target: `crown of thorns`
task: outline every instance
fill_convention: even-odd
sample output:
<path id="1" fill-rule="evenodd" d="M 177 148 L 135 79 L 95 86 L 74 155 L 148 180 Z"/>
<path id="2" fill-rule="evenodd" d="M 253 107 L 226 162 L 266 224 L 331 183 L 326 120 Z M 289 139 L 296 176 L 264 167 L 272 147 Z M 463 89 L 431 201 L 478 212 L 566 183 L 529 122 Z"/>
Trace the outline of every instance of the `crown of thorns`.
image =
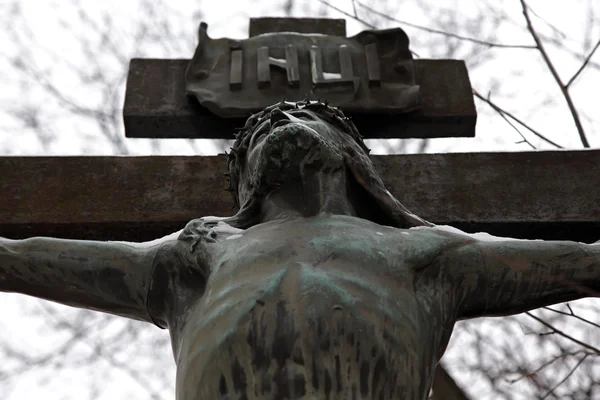
<path id="1" fill-rule="evenodd" d="M 304 109 L 312 112 L 317 115 L 325 121 L 335 126 L 348 135 L 369 155 L 370 150 L 366 146 L 359 132 L 354 124 L 349 117 L 346 117 L 339 107 L 330 107 L 327 102 L 305 100 L 298 102 L 293 102 L 283 101 L 277 104 L 267 107 L 263 110 L 250 116 L 247 120 L 243 128 L 237 129 L 235 136 L 235 141 L 228 154 L 228 161 L 229 171 L 226 175 L 229 179 L 229 185 L 226 190 L 230 191 L 234 198 L 235 203 L 239 207 L 238 191 L 237 187 L 239 179 L 239 168 L 245 159 L 249 145 L 253 130 L 270 117 L 271 112 L 275 109 L 283 111 Z"/>

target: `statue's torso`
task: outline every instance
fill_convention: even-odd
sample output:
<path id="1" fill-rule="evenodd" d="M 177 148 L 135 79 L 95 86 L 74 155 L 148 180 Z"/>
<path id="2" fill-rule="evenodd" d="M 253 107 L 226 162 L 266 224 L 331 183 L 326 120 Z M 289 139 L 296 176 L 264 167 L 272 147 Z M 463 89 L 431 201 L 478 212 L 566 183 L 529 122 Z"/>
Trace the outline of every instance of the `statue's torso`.
<path id="1" fill-rule="evenodd" d="M 447 290 L 436 272 L 432 272 L 436 257 L 446 244 L 446 239 L 427 229 L 400 230 L 352 217 L 330 216 L 262 224 L 245 231 L 236 232 L 216 226 L 214 242 L 201 241 L 194 253 L 209 271 L 208 281 L 203 295 L 186 294 L 186 284 L 181 284 L 179 300 L 171 327 L 178 369 L 177 390 L 179 400 L 206 399 L 425 399 L 434 367 L 448 340 L 453 321 Z"/>

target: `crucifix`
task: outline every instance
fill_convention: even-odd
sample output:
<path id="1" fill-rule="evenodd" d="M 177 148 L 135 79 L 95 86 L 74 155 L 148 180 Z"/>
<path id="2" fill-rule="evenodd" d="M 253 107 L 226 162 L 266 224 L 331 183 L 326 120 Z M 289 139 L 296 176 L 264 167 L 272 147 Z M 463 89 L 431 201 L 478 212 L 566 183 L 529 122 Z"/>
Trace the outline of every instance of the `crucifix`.
<path id="1" fill-rule="evenodd" d="M 421 137 L 474 135 L 475 112 L 465 65 L 459 61 L 413 60 L 402 30 L 368 31 L 347 39 L 340 20 L 259 19 L 252 22 L 249 40 L 209 39 L 206 25 L 200 25 L 198 47 L 191 61 L 132 60 L 124 114 L 128 137 L 225 137 L 236 124 L 239 128 L 231 153 L 225 157 L 138 157 L 0 158 L 0 291 L 19 293 L 148 322 L 169 330 L 177 369 L 177 399 L 426 399 L 438 364 L 457 320 L 476 317 L 508 315 L 559 302 L 596 295 L 600 289 L 600 244 L 582 244 L 598 240 L 600 194 L 588 184 L 596 180 L 597 151 L 395 156 L 370 157 L 361 137 Z M 221 173 L 228 172 L 233 200 L 225 198 Z M 42 199 L 36 192 L 46 187 Z M 137 243 L 100 240 L 133 240 Z"/>

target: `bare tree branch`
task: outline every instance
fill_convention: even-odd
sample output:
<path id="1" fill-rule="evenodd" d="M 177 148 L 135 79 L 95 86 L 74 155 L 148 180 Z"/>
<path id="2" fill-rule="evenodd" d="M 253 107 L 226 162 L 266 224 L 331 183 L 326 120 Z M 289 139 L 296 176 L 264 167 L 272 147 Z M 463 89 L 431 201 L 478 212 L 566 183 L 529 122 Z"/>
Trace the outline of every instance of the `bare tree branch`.
<path id="1" fill-rule="evenodd" d="M 533 371 L 523 374 L 517 378 L 508 380 L 511 384 L 519 381 L 525 378 L 529 378 L 533 375 L 535 375 L 542 371 L 545 368 L 559 360 L 563 360 L 567 357 L 574 356 L 582 354 L 586 355 L 590 355 L 594 353 L 587 352 L 583 350 L 572 352 L 562 352 L 556 356 L 553 357 L 549 360 L 545 362 Z"/>
<path id="2" fill-rule="evenodd" d="M 497 112 L 502 115 L 508 116 L 509 117 L 522 126 L 527 129 L 537 137 L 554 146 L 561 149 L 565 147 L 560 145 L 549 139 L 537 131 L 532 128 L 527 124 L 517 117 L 497 105 L 488 98 L 485 97 L 475 90 L 473 90 L 474 96 L 485 102 Z"/>
<path id="3" fill-rule="evenodd" d="M 599 39 L 594 47 L 589 54 L 585 59 L 581 66 L 578 70 L 571 78 L 566 85 L 566 88 L 569 88 L 571 85 L 577 78 L 580 74 L 586 67 L 589 63 L 591 58 L 600 45 L 600 39 Z"/>
<path id="4" fill-rule="evenodd" d="M 577 339 L 563 331 L 556 328 L 552 325 L 540 318 L 529 312 L 524 313 L 552 331 L 544 333 L 546 334 L 556 334 L 585 348 L 590 350 L 596 354 L 596 355 L 600 355 L 600 349 L 587 343 L 581 341 Z"/>
<path id="5" fill-rule="evenodd" d="M 571 317 L 580 321 L 584 323 L 600 329 L 600 325 L 579 316 L 575 314 L 568 303 L 564 304 L 567 306 L 570 312 L 569 313 L 549 307 L 542 307 L 545 309 L 553 312 L 559 314 Z"/>
<path id="6" fill-rule="evenodd" d="M 571 56 L 582 62 L 586 59 L 587 55 L 586 54 L 582 54 L 577 51 L 572 49 L 568 46 L 566 46 L 564 41 L 558 39 L 547 35 L 545 35 L 541 32 L 537 32 L 539 38 L 546 43 L 548 43 L 565 52 Z M 588 67 L 592 67 L 596 69 L 600 69 L 600 64 L 593 61 L 589 59 Z"/>
<path id="7" fill-rule="evenodd" d="M 442 35 L 460 40 L 467 41 L 476 44 L 488 47 L 526 49 L 535 49 L 537 46 L 530 45 L 510 44 L 506 44 L 490 42 L 445 31 L 427 27 L 401 20 L 384 13 L 378 11 L 369 6 L 366 5 L 357 0 L 355 0 L 359 6 L 387 20 L 401 24 L 430 33 Z"/>
<path id="8" fill-rule="evenodd" d="M 585 131 L 582 124 L 577 110 L 568 91 L 568 87 L 563 83 L 554 65 L 550 59 L 541 40 L 533 26 L 529 15 L 528 6 L 525 0 L 520 0 L 522 7 L 523 14 L 526 20 L 528 30 L 533 38 L 540 53 L 545 63 L 559 87 L 566 101 L 576 126 L 581 142 L 585 148 L 589 148 L 590 146 L 585 134 Z"/>
<path id="9" fill-rule="evenodd" d="M 356 1 L 354 0 L 352 0 L 352 3 L 354 16 L 357 20 L 359 18 L 358 15 L 357 9 L 356 6 Z"/>
<path id="10" fill-rule="evenodd" d="M 585 354 L 579 361 L 564 378 L 560 381 L 548 391 L 545 395 L 541 397 L 541 400 L 546 399 L 549 395 L 554 394 L 554 391 L 566 381 L 585 360 L 589 355 L 590 354 Z"/>
<path id="11" fill-rule="evenodd" d="M 354 15 L 343 10 L 338 7 L 337 7 L 325 0 L 318 0 L 319 2 L 328 7 L 342 14 L 359 22 L 364 25 L 373 29 L 374 29 L 378 28 L 376 26 L 358 17 L 356 13 L 356 9 L 355 8 L 355 13 Z M 355 4 L 353 0 L 353 2 L 353 7 Z"/>
<path id="12" fill-rule="evenodd" d="M 490 42 L 468 37 L 453 33 L 423 26 L 406 21 L 400 20 L 389 15 L 376 10 L 364 4 L 357 0 L 353 0 L 353 7 L 356 4 L 368 11 L 380 17 L 393 22 L 404 25 L 430 33 L 437 34 L 473 43 L 491 48 L 495 47 L 498 48 L 535 49 L 537 46 L 529 45 L 519 45 L 496 43 Z M 324 5 L 371 28 L 376 28 L 374 25 L 358 17 L 355 9 L 354 15 L 343 10 L 337 7 L 325 0 L 318 0 Z"/>
<path id="13" fill-rule="evenodd" d="M 521 131 L 510 121 L 504 111 L 503 111 L 499 109 L 497 110 L 496 110 L 501 117 L 521 136 L 522 140 L 515 143 L 518 144 L 525 143 L 529 145 L 532 149 L 536 149 L 536 148 L 532 143 L 528 141 Z"/>
<path id="14" fill-rule="evenodd" d="M 138 370 L 132 368 L 128 365 L 115 359 L 113 355 L 103 352 L 98 344 L 93 345 L 84 340 L 86 331 L 80 332 L 79 328 L 70 321 L 59 316 L 47 305 L 42 303 L 41 308 L 50 315 L 62 325 L 75 333 L 69 341 L 69 345 L 73 341 L 77 341 L 85 345 L 94 351 L 94 355 L 101 357 L 107 361 L 112 366 L 121 370 L 129 376 L 142 388 L 150 395 L 153 400 L 160 400 L 161 396 L 151 386 L 149 381 L 145 377 L 140 374 Z M 51 352 L 52 357 L 56 356 L 55 352 Z"/>

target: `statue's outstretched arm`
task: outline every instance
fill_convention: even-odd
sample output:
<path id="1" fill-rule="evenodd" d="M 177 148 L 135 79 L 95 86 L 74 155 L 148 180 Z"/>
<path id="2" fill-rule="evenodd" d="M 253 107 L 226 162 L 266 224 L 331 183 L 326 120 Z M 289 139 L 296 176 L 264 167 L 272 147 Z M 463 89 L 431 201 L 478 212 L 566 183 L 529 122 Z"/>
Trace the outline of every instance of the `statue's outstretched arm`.
<path id="1" fill-rule="evenodd" d="M 161 245 L 152 243 L 146 246 L 116 242 L 104 242 L 58 239 L 37 237 L 23 240 L 11 240 L 0 237 L 0 292 L 16 292 L 41 298 L 76 307 L 102 311 L 144 321 L 153 322 L 147 310 L 147 298 L 154 259 Z"/>
<path id="2" fill-rule="evenodd" d="M 442 261 L 450 271 L 448 278 L 452 280 L 452 285 L 460 318 L 467 318 L 483 316 L 496 316 L 514 314 L 557 303 L 574 300 L 584 297 L 600 297 L 600 244 L 587 244 L 564 241 L 536 241 L 504 239 L 488 237 L 481 240 L 468 241 L 451 251 Z"/>

